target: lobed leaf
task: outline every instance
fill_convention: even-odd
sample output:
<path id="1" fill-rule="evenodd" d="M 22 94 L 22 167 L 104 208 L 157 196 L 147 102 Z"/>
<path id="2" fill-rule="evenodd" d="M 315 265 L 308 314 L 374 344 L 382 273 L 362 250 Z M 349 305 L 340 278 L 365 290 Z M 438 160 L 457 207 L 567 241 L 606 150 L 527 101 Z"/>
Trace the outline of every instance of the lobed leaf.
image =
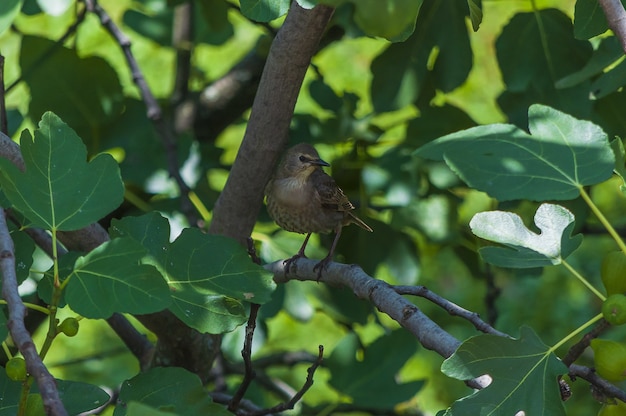
<path id="1" fill-rule="evenodd" d="M 470 227 L 473 233 L 481 238 L 505 245 L 507 247 L 483 247 L 479 249 L 482 258 L 489 263 L 502 267 L 517 268 L 532 268 L 558 264 L 578 247 L 582 241 L 582 235 L 570 236 L 574 223 L 574 215 L 562 206 L 544 203 L 537 210 L 533 220 L 542 233 L 537 234 L 526 227 L 519 215 L 510 212 L 494 211 L 477 213 L 470 222 Z"/>
<path id="2" fill-rule="evenodd" d="M 530 328 L 522 326 L 519 339 L 512 339 L 491 335 L 481 335 L 465 340 L 453 355 L 443 362 L 441 369 L 444 374 L 462 380 L 467 380 L 487 375 L 492 379 L 489 386 L 455 402 L 443 415 L 447 416 L 460 416 L 470 415 L 481 416 L 514 415 L 522 411 L 527 415 L 540 416 L 565 416 L 557 377 L 568 372 L 567 368 L 539 338 Z"/>
<path id="3" fill-rule="evenodd" d="M 136 242 L 129 238 L 117 238 L 101 245 L 86 255 L 77 259 L 65 291 L 65 299 L 72 310 L 88 318 L 108 318 L 115 312 L 125 313 L 144 314 L 162 310 L 171 304 L 171 298 L 168 286 L 162 275 L 154 266 L 139 263 L 146 253 L 144 248 Z"/>
<path id="4" fill-rule="evenodd" d="M 170 227 L 168 221 L 159 214 L 155 212 L 138 217 L 127 217 L 121 220 L 113 220 L 110 232 L 112 236 L 131 238 L 144 247 L 150 256 L 149 261 L 168 276 L 172 302 L 169 308 L 176 316 L 188 325 L 202 332 L 213 333 L 224 333 L 232 330 L 246 321 L 247 316 L 243 301 L 265 303 L 269 300 L 275 286 L 269 273 L 251 262 L 246 251 L 235 242 L 225 237 L 205 234 L 196 229 L 186 229 L 173 243 L 169 242 Z"/>
<path id="5" fill-rule="evenodd" d="M 24 173 L 7 160 L 0 157 L 0 185 L 11 204 L 31 221 L 33 226 L 55 231 L 69 231 L 82 228 L 100 219 L 120 205 L 123 198 L 124 188 L 116 161 L 109 154 L 100 154 L 87 163 L 87 155 L 85 147 L 75 132 L 53 113 L 47 112 L 43 116 L 33 138 L 27 130 L 23 131 L 20 142 L 26 169 Z"/>
<path id="6" fill-rule="evenodd" d="M 515 126 L 507 124 L 495 124 L 471 128 L 442 137 L 418 149 L 415 154 L 428 159 L 442 160 L 464 181 L 473 188 L 483 191 L 501 201 L 524 199 L 539 201 L 573 199 L 579 196 L 579 188 L 599 183 L 611 177 L 615 163 L 615 158 L 607 137 L 600 127 L 588 121 L 579 120 L 546 106 L 534 105 L 529 108 L 529 125 L 530 135 Z"/>
<path id="7" fill-rule="evenodd" d="M 206 393 L 198 376 L 180 367 L 156 367 L 125 381 L 122 385 L 119 396 L 118 403 L 113 414 L 115 416 L 130 414 L 126 412 L 126 407 L 132 402 L 138 402 L 144 405 L 182 416 L 208 415 L 223 416 L 232 415 L 222 407 L 212 402 L 210 396 Z"/>

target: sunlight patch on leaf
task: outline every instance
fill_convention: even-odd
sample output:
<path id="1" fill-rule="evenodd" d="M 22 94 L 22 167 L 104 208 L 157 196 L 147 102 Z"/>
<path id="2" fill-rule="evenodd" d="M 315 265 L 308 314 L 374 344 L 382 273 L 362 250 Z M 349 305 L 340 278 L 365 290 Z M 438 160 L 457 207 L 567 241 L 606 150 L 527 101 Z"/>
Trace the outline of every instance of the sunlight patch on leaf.
<path id="1" fill-rule="evenodd" d="M 481 247 L 479 251 L 484 260 L 497 266 L 515 268 L 532 268 L 558 264 L 578 247 L 582 240 L 582 235 L 570 237 L 574 222 L 574 215 L 562 206 L 551 204 L 543 204 L 537 209 L 534 219 L 536 226 L 541 230 L 540 234 L 530 231 L 524 224 L 520 216 L 511 212 L 498 211 L 482 212 L 475 215 L 470 222 L 470 228 L 475 235 L 481 238 L 501 244 L 507 247 Z"/>
<path id="2" fill-rule="evenodd" d="M 615 158 L 606 134 L 600 127 L 588 121 L 580 120 L 544 105 L 532 105 L 529 110 L 529 134 L 511 124 L 494 124 L 475 127 L 444 136 L 418 149 L 414 154 L 428 159 L 444 161 L 469 186 L 487 193 L 500 201 L 523 199 L 538 201 L 574 199 L 579 196 L 581 187 L 599 183 L 611 177 L 615 163 Z"/>

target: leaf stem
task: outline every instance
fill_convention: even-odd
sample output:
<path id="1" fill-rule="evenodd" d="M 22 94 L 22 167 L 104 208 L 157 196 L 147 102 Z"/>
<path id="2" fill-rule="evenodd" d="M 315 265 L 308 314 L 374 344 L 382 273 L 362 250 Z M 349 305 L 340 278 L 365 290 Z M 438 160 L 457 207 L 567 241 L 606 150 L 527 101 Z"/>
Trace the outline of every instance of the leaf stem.
<path id="1" fill-rule="evenodd" d="M 27 308 L 38 311 L 47 315 L 50 313 L 49 309 L 45 307 L 43 307 L 39 305 L 27 302 L 23 302 L 23 303 Z M 0 305 L 7 305 L 8 303 L 4 300 L 0 300 Z"/>
<path id="2" fill-rule="evenodd" d="M 586 279 L 579 273 L 565 260 L 561 258 L 561 264 L 566 268 L 580 281 L 599 298 L 603 301 L 607 298 L 599 291 Z"/>
<path id="3" fill-rule="evenodd" d="M 619 235 L 610 223 L 599 209 L 591 199 L 589 195 L 582 186 L 579 189 L 581 196 L 601 223 L 607 230 L 616 242 L 622 252 L 626 255 L 626 245 Z"/>
<path id="4" fill-rule="evenodd" d="M 550 352 L 554 352 L 563 345 L 571 339 L 576 336 L 581 332 L 601 319 L 604 316 L 600 313 L 573 331 L 550 348 Z"/>

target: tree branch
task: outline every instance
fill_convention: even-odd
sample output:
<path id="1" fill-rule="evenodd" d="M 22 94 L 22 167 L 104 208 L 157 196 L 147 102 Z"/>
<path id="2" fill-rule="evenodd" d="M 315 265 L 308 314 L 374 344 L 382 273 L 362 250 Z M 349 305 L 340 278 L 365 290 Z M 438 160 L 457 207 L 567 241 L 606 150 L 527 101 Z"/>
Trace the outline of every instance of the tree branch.
<path id="1" fill-rule="evenodd" d="M 375 279 L 368 275 L 359 267 L 355 265 L 347 265 L 331 262 L 319 281 L 334 285 L 348 286 L 358 298 L 369 301 L 382 312 L 388 315 L 415 336 L 425 348 L 435 351 L 445 358 L 450 357 L 461 343 L 454 337 L 445 331 L 422 312 L 419 308 L 397 293 L 394 287 L 383 281 Z M 318 273 L 312 269 L 318 262 L 311 259 L 300 258 L 291 264 L 290 271 L 286 271 L 282 260 L 263 266 L 268 270 L 274 273 L 274 280 L 280 284 L 291 280 L 314 281 L 318 280 Z"/>
<path id="2" fill-rule="evenodd" d="M 609 28 L 613 31 L 615 35 L 619 40 L 625 53 L 626 53 L 626 12 L 620 0 L 597 0 L 603 10 L 608 23 Z"/>
<path id="3" fill-rule="evenodd" d="M 34 343 L 24 324 L 26 309 L 19 295 L 15 265 L 14 247 L 8 229 L 4 209 L 0 206 L 0 270 L 2 277 L 2 295 L 8 305 L 9 315 L 7 326 L 15 343 L 25 360 L 28 373 L 37 381 L 46 414 L 57 416 L 66 416 L 67 413 L 60 399 L 55 380 L 44 365 L 38 353 Z"/>
<path id="4" fill-rule="evenodd" d="M 84 0 L 87 10 L 98 16 L 102 25 L 119 45 L 122 50 L 134 81 L 140 91 L 142 99 L 147 107 L 147 117 L 154 123 L 155 130 L 161 139 L 166 152 L 168 173 L 176 182 L 181 194 L 181 211 L 187 218 L 190 224 L 195 225 L 198 219 L 195 209 L 189 197 L 190 189 L 181 176 L 178 160 L 177 143 L 171 126 L 163 116 L 162 111 L 156 99 L 152 93 L 132 52 L 130 40 L 113 21 L 105 10 L 94 0 Z"/>
<path id="5" fill-rule="evenodd" d="M 289 125 L 304 76 L 334 9 L 327 6 L 319 5 L 310 10 L 304 9 L 293 1 L 289 12 L 271 47 L 254 102 L 244 138 L 224 188 L 215 205 L 209 232 L 228 236 L 238 241 L 245 246 L 246 238 L 250 235 L 263 201 L 264 188 L 282 151 L 287 146 Z"/>

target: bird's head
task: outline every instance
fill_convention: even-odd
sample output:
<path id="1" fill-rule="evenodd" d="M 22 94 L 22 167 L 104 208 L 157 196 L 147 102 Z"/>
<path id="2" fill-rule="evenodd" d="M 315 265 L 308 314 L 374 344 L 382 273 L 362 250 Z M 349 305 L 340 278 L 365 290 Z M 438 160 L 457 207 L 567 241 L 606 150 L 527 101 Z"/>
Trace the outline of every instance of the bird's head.
<path id="1" fill-rule="evenodd" d="M 323 166 L 330 166 L 328 163 L 321 159 L 314 147 L 306 143 L 301 143 L 289 149 L 287 152 L 279 170 L 282 177 L 308 177 L 314 170 L 319 169 Z"/>

